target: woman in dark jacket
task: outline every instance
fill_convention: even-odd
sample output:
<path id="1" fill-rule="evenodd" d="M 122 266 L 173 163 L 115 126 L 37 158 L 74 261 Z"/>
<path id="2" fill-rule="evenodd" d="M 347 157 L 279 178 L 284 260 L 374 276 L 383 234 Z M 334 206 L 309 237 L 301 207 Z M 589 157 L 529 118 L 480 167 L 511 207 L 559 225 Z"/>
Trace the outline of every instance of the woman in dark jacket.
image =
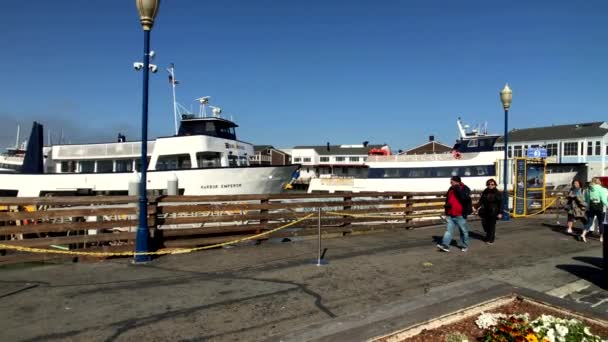
<path id="1" fill-rule="evenodd" d="M 483 228 L 486 233 L 486 244 L 493 244 L 495 239 L 495 228 L 497 219 L 502 218 L 502 205 L 503 201 L 501 192 L 496 189 L 496 181 L 493 179 L 489 179 L 486 183 L 487 188 L 483 191 L 479 200 L 475 206 L 478 214 L 481 218 Z"/>

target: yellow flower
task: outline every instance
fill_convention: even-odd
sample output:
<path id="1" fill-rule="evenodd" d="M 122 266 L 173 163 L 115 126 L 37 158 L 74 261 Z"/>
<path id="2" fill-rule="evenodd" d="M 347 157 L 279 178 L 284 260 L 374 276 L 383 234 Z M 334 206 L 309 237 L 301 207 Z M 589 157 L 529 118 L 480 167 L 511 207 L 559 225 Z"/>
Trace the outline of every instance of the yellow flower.
<path id="1" fill-rule="evenodd" d="M 537 338 L 534 334 L 527 334 L 525 338 L 527 342 L 539 342 Z"/>

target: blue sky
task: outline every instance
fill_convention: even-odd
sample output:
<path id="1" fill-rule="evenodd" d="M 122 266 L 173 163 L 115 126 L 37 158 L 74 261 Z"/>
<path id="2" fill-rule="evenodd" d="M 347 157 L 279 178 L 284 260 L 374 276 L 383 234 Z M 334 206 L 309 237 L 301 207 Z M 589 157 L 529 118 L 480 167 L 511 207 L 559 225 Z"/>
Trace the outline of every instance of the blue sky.
<path id="1" fill-rule="evenodd" d="M 508 81 L 514 92 L 509 127 L 522 127 L 605 120 L 608 71 L 608 2 L 604 0 L 570 1 L 453 1 L 421 0 L 345 1 L 313 0 L 307 1 L 229 0 L 224 1 L 164 0 L 152 34 L 152 48 L 161 71 L 151 76 L 149 130 L 150 137 L 168 135 L 174 131 L 171 92 L 165 69 L 172 61 L 176 66 L 179 103 L 197 109 L 194 98 L 207 95 L 241 126 L 237 132 L 241 140 L 280 147 L 316 144 L 351 144 L 363 142 L 389 143 L 393 149 L 405 149 L 424 143 L 430 134 L 450 145 L 457 136 L 455 121 L 461 115 L 468 124 L 488 123 L 489 131 L 499 133 L 503 131 L 503 115 L 498 93 Z M 65 139 L 71 142 L 114 140 L 119 131 L 130 140 L 139 139 L 141 116 L 141 74 L 132 69 L 133 62 L 141 60 L 143 41 L 134 0 L 95 0 L 29 1 L 7 0 L 0 5 L 0 121 L 0 147 L 14 142 L 16 125 L 21 124 L 22 132 L 30 129 L 32 120 L 40 120 L 56 139 L 63 128 Z"/>

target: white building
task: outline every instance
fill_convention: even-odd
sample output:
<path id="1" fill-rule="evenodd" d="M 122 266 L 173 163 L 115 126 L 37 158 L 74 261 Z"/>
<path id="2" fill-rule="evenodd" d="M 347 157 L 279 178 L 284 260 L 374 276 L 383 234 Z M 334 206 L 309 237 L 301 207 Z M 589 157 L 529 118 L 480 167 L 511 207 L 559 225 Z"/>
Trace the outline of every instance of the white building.
<path id="1" fill-rule="evenodd" d="M 529 148 L 543 147 L 547 149 L 547 163 L 568 164 L 582 163 L 587 165 L 587 180 L 597 176 L 608 176 L 607 158 L 608 154 L 608 122 L 593 122 L 589 123 L 583 123 L 511 130 L 508 134 L 508 157 L 525 157 Z M 500 137 L 495 145 L 495 149 L 504 151 L 504 140 Z"/>
<path id="2" fill-rule="evenodd" d="M 293 164 L 301 164 L 300 176 L 296 182 L 303 183 L 309 183 L 310 179 L 314 178 L 331 177 L 358 177 L 365 176 L 367 172 L 367 167 L 366 163 L 369 150 L 375 148 L 380 148 L 384 145 L 368 145 L 359 144 L 357 145 L 330 145 L 308 146 L 297 146 L 291 149 L 284 149 L 282 150 L 291 155 Z"/>

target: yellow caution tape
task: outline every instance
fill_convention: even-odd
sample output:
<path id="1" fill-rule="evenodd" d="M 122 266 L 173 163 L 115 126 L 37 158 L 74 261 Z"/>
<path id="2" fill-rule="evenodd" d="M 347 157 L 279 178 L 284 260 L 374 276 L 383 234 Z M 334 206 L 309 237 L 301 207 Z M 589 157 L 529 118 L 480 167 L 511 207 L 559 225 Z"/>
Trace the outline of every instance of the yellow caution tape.
<path id="1" fill-rule="evenodd" d="M 305 220 L 314 215 L 314 213 L 306 216 L 300 219 L 268 231 L 243 238 L 222 243 L 200 247 L 183 249 L 169 250 L 164 250 L 152 252 L 142 252 L 138 253 L 134 252 L 86 252 L 59 250 L 55 250 L 40 248 L 28 247 L 0 244 L 0 249 L 14 250 L 23 252 L 36 253 L 61 254 L 66 255 L 94 256 L 99 257 L 122 256 L 149 255 L 181 254 L 220 247 L 258 238 L 292 226 Z"/>

